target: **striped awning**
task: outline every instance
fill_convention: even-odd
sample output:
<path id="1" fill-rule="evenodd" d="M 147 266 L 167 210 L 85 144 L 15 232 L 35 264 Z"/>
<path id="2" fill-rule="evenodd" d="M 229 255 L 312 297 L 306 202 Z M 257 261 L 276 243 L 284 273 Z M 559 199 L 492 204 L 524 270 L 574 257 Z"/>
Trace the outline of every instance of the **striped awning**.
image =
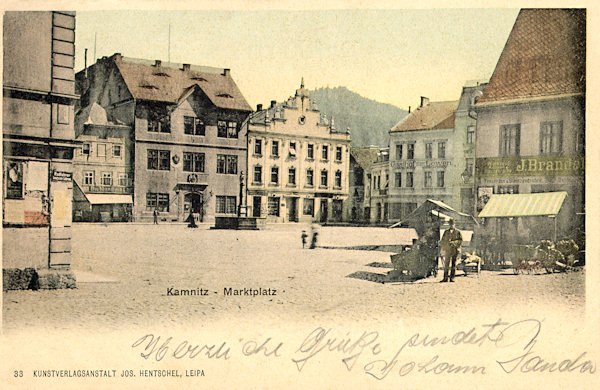
<path id="1" fill-rule="evenodd" d="M 567 192 L 551 192 L 547 193 L 519 194 L 493 194 L 477 217 L 481 218 L 496 217 L 511 217 L 532 216 L 557 215 L 561 208 L 564 200 L 567 196 Z"/>

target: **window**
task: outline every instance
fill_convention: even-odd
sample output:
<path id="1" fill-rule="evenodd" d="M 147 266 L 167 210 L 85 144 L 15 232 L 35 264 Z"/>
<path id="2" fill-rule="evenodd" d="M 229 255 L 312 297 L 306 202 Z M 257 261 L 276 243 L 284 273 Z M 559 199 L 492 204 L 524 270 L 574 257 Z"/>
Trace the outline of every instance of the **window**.
<path id="1" fill-rule="evenodd" d="M 321 173 L 321 177 L 320 186 L 323 187 L 327 187 L 328 183 L 328 174 L 327 170 L 322 170 Z"/>
<path id="2" fill-rule="evenodd" d="M 559 122 L 545 122 L 541 124 L 540 133 L 540 154 L 545 155 L 560 154 L 562 151 L 562 122 L 558 121 Z"/>
<path id="3" fill-rule="evenodd" d="M 277 216 L 281 215 L 280 214 L 280 198 L 278 197 L 269 197 L 268 200 L 268 215 Z"/>
<path id="4" fill-rule="evenodd" d="M 518 156 L 520 151 L 520 124 L 514 124 L 512 125 L 504 125 L 500 127 L 500 135 L 499 152 L 500 156 Z"/>
<path id="5" fill-rule="evenodd" d="M 23 179 L 23 162 L 8 161 L 4 161 L 6 169 L 5 173 L 6 183 L 6 198 L 13 199 L 22 199 L 23 197 L 24 184 Z"/>
<path id="6" fill-rule="evenodd" d="M 147 152 L 147 158 L 148 162 L 147 169 L 152 170 L 170 170 L 170 151 L 166 150 L 156 150 L 148 149 Z"/>
<path id="7" fill-rule="evenodd" d="M 94 172 L 92 171 L 85 171 L 83 172 L 84 176 L 84 185 L 94 185 Z"/>
<path id="8" fill-rule="evenodd" d="M 165 133 L 170 133 L 170 120 L 169 116 L 164 116 L 160 118 L 150 118 L 148 121 L 148 125 L 147 130 L 148 132 Z"/>
<path id="9" fill-rule="evenodd" d="M 466 161 L 466 166 L 465 170 L 468 172 L 472 175 L 473 174 L 474 166 L 474 159 L 472 158 L 467 158 Z"/>
<path id="10" fill-rule="evenodd" d="M 289 145 L 289 154 L 291 157 L 295 157 L 296 155 L 296 142 L 290 142 Z"/>
<path id="11" fill-rule="evenodd" d="M 113 145 L 112 149 L 114 158 L 115 157 L 121 157 L 121 145 Z"/>
<path id="12" fill-rule="evenodd" d="M 342 172 L 338 170 L 338 171 L 335 172 L 334 185 L 334 187 L 339 188 L 341 188 L 342 184 Z"/>
<path id="13" fill-rule="evenodd" d="M 395 175 L 395 187 L 400 188 L 402 183 L 402 176 L 401 172 L 396 172 Z"/>
<path id="14" fill-rule="evenodd" d="M 307 215 L 314 216 L 314 199 L 310 199 L 306 198 L 303 201 L 303 215 Z"/>
<path id="15" fill-rule="evenodd" d="M 90 153 L 90 144 L 88 143 L 84 143 L 82 149 L 82 153 L 85 155 L 89 155 Z"/>
<path id="16" fill-rule="evenodd" d="M 278 175 L 279 171 L 278 167 L 272 167 L 271 170 L 271 183 L 274 184 L 278 184 Z"/>
<path id="17" fill-rule="evenodd" d="M 509 185 L 505 186 L 499 186 L 498 185 L 496 194 L 518 194 L 519 192 L 519 186 L 517 185 Z"/>
<path id="18" fill-rule="evenodd" d="M 328 147 L 327 145 L 323 145 L 322 148 L 322 160 L 328 160 Z"/>
<path id="19" fill-rule="evenodd" d="M 446 158 L 446 142 L 444 141 L 440 142 L 438 142 L 438 158 L 443 159 L 441 158 Z"/>
<path id="20" fill-rule="evenodd" d="M 424 174 L 424 187 L 428 188 L 432 187 L 432 172 L 430 171 L 425 171 Z"/>
<path id="21" fill-rule="evenodd" d="M 306 174 L 306 185 L 308 186 L 312 186 L 314 185 L 313 170 L 311 169 L 307 169 Z"/>
<path id="22" fill-rule="evenodd" d="M 577 133 L 577 138 L 576 151 L 579 153 L 584 153 L 585 151 L 585 134 L 583 133 L 579 133 L 578 135 Z"/>
<path id="23" fill-rule="evenodd" d="M 412 188 L 414 183 L 413 182 L 413 172 L 407 172 L 406 175 L 406 187 L 411 188 Z"/>
<path id="24" fill-rule="evenodd" d="M 475 141 L 475 126 L 468 126 L 467 128 L 466 139 L 466 143 L 469 144 L 473 144 Z"/>
<path id="25" fill-rule="evenodd" d="M 445 185 L 445 172 L 443 171 L 438 171 L 437 174 L 437 187 L 440 188 L 444 187 Z"/>
<path id="26" fill-rule="evenodd" d="M 120 173 L 118 179 L 118 185 L 124 187 L 126 187 L 128 184 L 128 177 L 127 173 Z"/>
<path id="27" fill-rule="evenodd" d="M 188 116 L 184 116 L 184 133 L 190 135 L 200 135 L 205 136 L 205 126 L 204 122 L 200 119 L 195 117 Z"/>
<path id="28" fill-rule="evenodd" d="M 403 145 L 401 144 L 396 144 L 396 158 L 397 160 L 401 160 L 402 159 L 403 151 Z"/>
<path id="29" fill-rule="evenodd" d="M 288 184 L 292 185 L 296 185 L 296 169 L 292 167 L 293 168 L 289 168 L 288 175 Z"/>
<path id="30" fill-rule="evenodd" d="M 314 157 L 314 145 L 312 144 L 308 144 L 307 147 L 307 158 L 309 159 L 313 159 Z"/>
<path id="31" fill-rule="evenodd" d="M 236 214 L 236 200 L 237 202 L 236 196 L 222 196 L 216 195 L 216 213 L 221 214 Z"/>
<path id="32" fill-rule="evenodd" d="M 342 160 L 342 148 L 341 146 L 337 146 L 336 149 L 336 160 L 337 162 L 341 162 Z"/>
<path id="33" fill-rule="evenodd" d="M 184 152 L 183 155 L 183 172 L 204 172 L 205 166 L 205 157 L 204 153 Z"/>
<path id="34" fill-rule="evenodd" d="M 217 173 L 224 174 L 237 174 L 237 155 L 217 155 Z"/>
<path id="35" fill-rule="evenodd" d="M 238 126 L 237 122 L 221 120 L 217 121 L 217 136 L 223 138 L 238 138 Z"/>
<path id="36" fill-rule="evenodd" d="M 169 211 L 169 193 L 153 193 L 149 192 L 146 194 L 147 206 L 147 210 L 152 210 L 156 209 L 159 211 Z"/>
<path id="37" fill-rule="evenodd" d="M 112 172 L 102 172 L 101 181 L 101 185 L 106 186 L 112 186 Z"/>
<path id="38" fill-rule="evenodd" d="M 413 143 L 409 144 L 407 144 L 407 159 L 409 160 L 413 160 L 414 158 L 414 154 L 415 144 Z"/>
<path id="39" fill-rule="evenodd" d="M 432 157 L 432 143 L 426 143 L 425 146 L 425 158 L 431 159 Z"/>
<path id="40" fill-rule="evenodd" d="M 279 141 L 273 140 L 272 143 L 271 151 L 271 155 L 275 157 L 279 156 Z"/>
<path id="41" fill-rule="evenodd" d="M 106 144 L 98 144 L 97 147 L 97 156 L 100 157 L 105 157 L 106 155 Z"/>
<path id="42" fill-rule="evenodd" d="M 258 184 L 262 183 L 262 167 L 260 166 L 256 166 L 255 165 L 254 170 L 253 182 Z"/>
<path id="43" fill-rule="evenodd" d="M 262 155 L 262 140 L 260 139 L 255 139 L 254 148 L 254 154 L 258 155 Z"/>

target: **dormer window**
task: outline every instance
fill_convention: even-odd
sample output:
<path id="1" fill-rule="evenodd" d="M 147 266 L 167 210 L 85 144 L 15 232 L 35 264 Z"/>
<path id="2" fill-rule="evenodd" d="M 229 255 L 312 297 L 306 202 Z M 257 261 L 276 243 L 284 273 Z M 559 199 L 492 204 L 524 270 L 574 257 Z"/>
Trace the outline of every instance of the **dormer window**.
<path id="1" fill-rule="evenodd" d="M 220 93 L 222 94 L 217 94 L 218 97 L 225 98 L 233 98 L 233 96 L 227 93 Z"/>
<path id="2" fill-rule="evenodd" d="M 164 72 L 159 71 L 155 73 L 152 74 L 156 76 L 170 77 L 170 75 Z"/>
<path id="3" fill-rule="evenodd" d="M 199 76 L 194 76 L 190 78 L 190 79 L 198 81 L 202 81 L 206 82 L 208 81 L 204 78 Z"/>
<path id="4" fill-rule="evenodd" d="M 150 90 L 154 89 L 158 89 L 158 87 L 154 85 L 150 84 L 140 84 L 140 87 L 146 89 L 150 89 Z"/>

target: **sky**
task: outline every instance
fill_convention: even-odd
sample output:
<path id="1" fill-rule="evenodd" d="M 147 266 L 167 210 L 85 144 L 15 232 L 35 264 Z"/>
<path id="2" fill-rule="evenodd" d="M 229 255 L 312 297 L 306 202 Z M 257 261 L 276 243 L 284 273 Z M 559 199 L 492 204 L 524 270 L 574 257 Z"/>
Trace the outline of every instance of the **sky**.
<path id="1" fill-rule="evenodd" d="M 490 78 L 518 13 L 518 9 L 447 9 L 407 10 L 391 9 L 285 10 L 263 10 L 232 11 L 217 10 L 193 11 L 78 11 L 76 25 L 76 72 L 84 68 L 84 49 L 88 47 L 88 66 L 98 58 L 116 53 L 135 58 L 169 60 L 169 24 L 170 28 L 170 61 L 231 69 L 232 76 L 250 105 L 267 104 L 272 100 L 282 101 L 293 95 L 303 77 L 307 89 L 343 86 L 365 97 L 405 109 L 417 106 L 421 96 L 429 97 L 431 101 L 458 100 L 463 85 L 470 80 L 486 80 Z"/>

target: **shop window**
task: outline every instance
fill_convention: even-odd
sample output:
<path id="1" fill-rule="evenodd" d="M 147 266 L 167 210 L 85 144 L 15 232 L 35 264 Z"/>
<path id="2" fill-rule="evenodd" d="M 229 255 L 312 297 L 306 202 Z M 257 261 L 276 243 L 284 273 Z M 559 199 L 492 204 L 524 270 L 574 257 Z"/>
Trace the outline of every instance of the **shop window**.
<path id="1" fill-rule="evenodd" d="M 236 214 L 236 196 L 216 196 L 216 214 Z"/>
<path id="2" fill-rule="evenodd" d="M 7 199 L 19 199 L 23 198 L 23 162 L 8 162 L 7 163 L 5 159 L 6 167 L 6 195 L 5 195 Z"/>
<path id="3" fill-rule="evenodd" d="M 314 215 L 314 199 L 310 199 L 306 198 L 303 201 L 303 215 L 315 216 Z"/>
<path id="4" fill-rule="evenodd" d="M 280 216 L 280 198 L 278 197 L 269 197 L 268 200 L 268 215 L 275 216 Z"/>
<path id="5" fill-rule="evenodd" d="M 154 193 L 148 192 L 146 195 L 146 204 L 147 202 L 146 210 L 153 210 L 155 209 L 159 211 L 164 211 L 169 212 L 169 193 Z"/>

